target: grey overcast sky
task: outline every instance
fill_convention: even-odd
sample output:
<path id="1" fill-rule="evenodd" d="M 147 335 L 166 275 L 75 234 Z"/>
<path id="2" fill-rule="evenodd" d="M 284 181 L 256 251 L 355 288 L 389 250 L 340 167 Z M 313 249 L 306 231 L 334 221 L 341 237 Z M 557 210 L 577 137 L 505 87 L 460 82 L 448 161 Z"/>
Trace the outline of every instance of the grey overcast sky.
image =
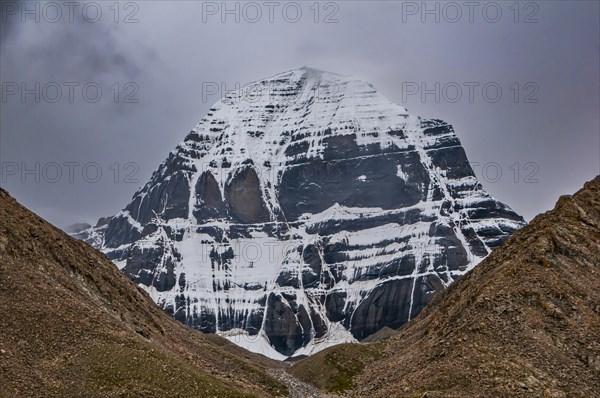
<path id="1" fill-rule="evenodd" d="M 0 116 L 0 157 L 2 168 L 0 184 L 25 205 L 59 227 L 117 213 L 219 97 L 217 93 L 203 99 L 207 85 L 223 85 L 227 89 L 303 65 L 359 77 L 370 82 L 386 97 L 408 108 L 412 114 L 442 119 L 453 124 L 481 183 L 494 196 L 528 219 L 551 208 L 560 195 L 572 193 L 600 172 L 600 2 L 594 1 L 481 2 L 326 1 L 316 2 L 220 2 L 182 1 L 83 2 L 1 2 L 0 77 L 3 86 Z M 98 87 L 103 93 L 95 103 Z M 97 166 L 103 175 L 96 179 Z"/>

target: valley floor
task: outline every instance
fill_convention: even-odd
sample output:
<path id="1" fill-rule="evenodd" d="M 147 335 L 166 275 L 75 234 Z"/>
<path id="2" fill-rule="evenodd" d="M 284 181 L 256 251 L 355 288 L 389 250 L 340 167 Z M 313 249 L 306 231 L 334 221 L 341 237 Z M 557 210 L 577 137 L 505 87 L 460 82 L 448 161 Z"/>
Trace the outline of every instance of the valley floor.
<path id="1" fill-rule="evenodd" d="M 289 393 L 288 398 L 335 398 L 330 395 L 326 396 L 315 387 L 301 381 L 282 369 L 270 369 L 268 373 L 274 378 L 288 387 Z"/>

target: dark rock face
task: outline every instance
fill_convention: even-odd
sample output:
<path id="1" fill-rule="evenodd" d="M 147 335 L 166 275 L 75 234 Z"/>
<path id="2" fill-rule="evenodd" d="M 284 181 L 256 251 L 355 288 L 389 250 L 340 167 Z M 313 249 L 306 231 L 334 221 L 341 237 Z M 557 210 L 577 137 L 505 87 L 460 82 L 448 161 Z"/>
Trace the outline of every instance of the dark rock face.
<path id="1" fill-rule="evenodd" d="M 412 307 L 405 304 L 410 303 L 412 293 L 413 281 L 409 279 L 395 280 L 383 283 L 375 288 L 367 298 L 361 302 L 354 312 L 352 317 L 349 321 L 354 336 L 359 339 L 365 338 L 385 326 L 393 328 L 398 328 L 409 320 L 410 311 Z"/>
<path id="2" fill-rule="evenodd" d="M 389 209 L 412 206 L 422 200 L 425 190 L 417 184 L 429 184 L 428 175 L 421 164 L 416 153 L 384 153 L 380 150 L 370 150 L 371 156 L 346 158 L 348 150 L 326 146 L 329 160 L 316 159 L 308 163 L 292 166 L 284 172 L 280 188 L 280 204 L 288 220 L 294 220 L 304 213 L 320 213 L 337 203 L 349 207 L 379 207 L 383 209 Z M 407 181 L 397 176 L 398 166 L 414 177 Z M 358 179 L 365 175 L 364 181 Z"/>
<path id="3" fill-rule="evenodd" d="M 242 223 L 256 223 L 269 221 L 269 216 L 266 210 L 264 201 L 262 197 L 260 182 L 255 170 L 251 167 L 243 167 L 235 172 L 229 183 L 225 186 L 225 196 L 231 210 L 231 215 L 233 219 Z"/>
<path id="4" fill-rule="evenodd" d="M 135 276 L 132 278 L 136 283 L 140 283 L 146 286 L 152 286 L 159 292 L 170 291 L 176 284 L 176 277 L 174 271 L 176 258 L 160 243 L 149 248 L 141 248 L 138 246 L 132 248 L 127 259 L 126 265 L 123 269 L 124 274 Z M 157 269 L 156 265 L 161 263 L 164 259 L 161 269 Z"/>
<path id="5" fill-rule="evenodd" d="M 303 340 L 303 329 L 300 323 L 302 318 L 306 327 L 307 316 L 305 310 L 301 312 L 299 309 L 294 310 L 288 301 L 281 296 L 276 295 L 272 293 L 269 296 L 267 303 L 268 312 L 265 321 L 264 329 L 275 349 L 285 355 L 291 356 L 302 344 Z M 308 323 L 308 330 L 310 330 L 310 320 Z M 302 313 L 302 315 L 297 317 L 297 313 Z"/>
<path id="6" fill-rule="evenodd" d="M 200 206 L 196 207 L 193 214 L 196 219 L 199 223 L 212 219 L 216 219 L 227 216 L 226 207 L 225 203 L 222 198 L 221 192 L 218 184 L 214 176 L 209 172 L 203 172 L 195 186 L 195 194 Z"/>
<path id="7" fill-rule="evenodd" d="M 320 257 L 319 249 L 314 245 L 307 245 L 303 250 L 302 258 L 304 262 L 308 267 L 302 273 L 302 286 L 307 287 L 316 287 L 318 286 L 322 270 L 322 261 Z"/>
<path id="8" fill-rule="evenodd" d="M 141 231 L 134 225 L 131 222 L 125 215 L 118 215 L 113 217 L 108 226 L 106 231 L 106 235 L 104 243 L 107 247 L 117 247 L 125 243 L 132 243 L 141 237 Z"/>
<path id="9" fill-rule="evenodd" d="M 245 339 L 241 344 L 274 357 L 306 355 L 331 344 L 365 338 L 383 327 L 397 328 L 417 315 L 433 294 L 467 272 L 525 222 L 509 208 L 488 195 L 476 179 L 458 139 L 451 126 L 439 120 L 423 120 L 381 97 L 369 84 L 320 71 L 302 68 L 253 84 L 270 88 L 270 96 L 249 103 L 228 98 L 217 104 L 159 168 L 121 213 L 79 235 L 103 250 L 132 279 L 146 288 L 157 303 L 179 320 L 194 328 Z M 318 95 L 321 84 L 336 84 L 336 93 Z"/>

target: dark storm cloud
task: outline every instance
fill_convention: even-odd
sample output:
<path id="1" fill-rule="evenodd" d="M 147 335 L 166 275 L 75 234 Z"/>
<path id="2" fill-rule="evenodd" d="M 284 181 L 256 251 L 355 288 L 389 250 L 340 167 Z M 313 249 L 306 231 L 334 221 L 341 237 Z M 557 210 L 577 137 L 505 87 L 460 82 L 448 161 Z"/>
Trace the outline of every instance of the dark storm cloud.
<path id="1" fill-rule="evenodd" d="M 76 12 L 73 23 L 23 23 L 14 17 L 1 25 L 0 69 L 2 82 L 28 83 L 67 82 L 96 83 L 104 90 L 101 101 L 87 102 L 79 90 L 73 102 L 21 101 L 19 94 L 0 104 L 0 155 L 2 162 L 25 163 L 25 167 L 63 162 L 98 163 L 104 174 L 98 182 L 85 181 L 80 175 L 72 184 L 63 177 L 58 183 L 22 181 L 17 174 L 0 183 L 21 201 L 54 223 L 62 225 L 116 213 L 222 93 L 202 99 L 203 82 L 222 84 L 229 88 L 305 65 L 361 77 L 370 82 L 388 98 L 407 107 L 412 114 L 443 119 L 453 124 L 485 189 L 529 219 L 552 206 L 559 194 L 569 193 L 600 172 L 599 71 L 599 2 L 520 2 L 518 15 L 504 3 L 500 22 L 488 22 L 481 14 L 481 4 L 470 23 L 466 11 L 458 22 L 445 21 L 451 14 L 442 14 L 438 23 L 430 14 L 422 24 L 422 15 L 407 13 L 408 8 L 423 2 L 337 2 L 336 23 L 323 23 L 323 19 L 335 9 L 322 2 L 317 24 L 309 3 L 302 3 L 303 18 L 292 24 L 279 6 L 270 23 L 266 9 L 258 22 L 234 21 L 235 16 L 202 15 L 208 3 L 221 7 L 222 2 L 136 2 L 136 7 L 121 10 L 116 24 L 110 2 L 98 2 L 103 9 L 102 20 L 92 24 Z M 479 90 L 475 102 L 434 100 L 433 96 L 403 95 L 407 84 L 443 85 L 454 82 L 496 83 L 503 89 L 502 101 L 484 101 Z M 534 83 L 536 103 L 524 103 L 526 83 Z M 134 12 L 138 23 L 123 23 L 124 17 Z M 429 2 L 429 7 L 443 9 L 448 3 Z M 536 23 L 523 23 L 533 10 Z M 517 102 L 513 99 L 515 83 L 519 83 Z M 494 170 L 500 166 L 502 176 L 496 180 Z M 131 93 L 137 102 L 123 101 Z M 134 170 L 133 182 L 124 178 Z M 113 98 L 117 86 L 118 102 Z"/>
<path id="2" fill-rule="evenodd" d="M 3 73 L 17 71 L 21 74 L 25 70 L 32 71 L 31 75 L 43 78 L 47 77 L 58 78 L 71 78 L 92 80 L 107 75 L 121 74 L 133 80 L 140 74 L 139 60 L 128 56 L 127 51 L 115 38 L 116 31 L 101 21 L 94 23 L 87 22 L 81 13 L 73 13 L 73 22 L 52 23 L 45 22 L 42 16 L 40 23 L 35 23 L 32 16 L 28 16 L 23 23 L 22 16 L 18 11 L 1 17 L 3 29 L 7 32 L 2 36 L 6 41 L 10 39 L 18 45 L 20 39 L 22 45 L 18 48 L 6 48 L 7 53 L 3 60 Z M 25 2 L 13 2 L 17 8 L 24 7 Z"/>
<path id="3" fill-rule="evenodd" d="M 0 62 L 0 72 L 2 84 L 17 84 L 20 92 L 1 102 L 0 137 L 0 160 L 10 168 L 16 165 L 20 171 L 0 182 L 26 204 L 50 220 L 62 225 L 76 219 L 93 219 L 107 196 L 124 202 L 134 189 L 135 182 L 123 183 L 124 177 L 130 174 L 132 168 L 124 165 L 141 163 L 135 147 L 142 141 L 144 122 L 138 112 L 138 103 L 122 103 L 125 97 L 139 90 L 138 82 L 144 74 L 143 69 L 151 64 L 158 68 L 160 64 L 153 49 L 143 44 L 131 48 L 121 41 L 124 28 L 114 24 L 109 16 L 95 23 L 87 22 L 81 13 L 74 13 L 74 20 L 57 23 L 44 22 L 43 16 L 38 24 L 31 15 L 23 22 L 19 13 L 11 14 L 2 18 L 3 34 Z M 61 88 L 61 100 L 54 103 L 47 100 L 43 88 L 53 85 Z M 21 96 L 22 87 L 38 92 L 39 99 L 29 93 L 23 102 Z M 98 164 L 103 177 L 96 182 L 94 176 Z M 102 90 L 100 99 L 95 103 L 95 86 Z M 55 179 L 55 165 L 61 166 L 61 177 Z M 86 84 L 91 86 L 86 99 L 83 89 Z M 120 197 L 112 191 L 125 188 Z M 55 96 L 52 86 L 47 96 Z M 73 99 L 69 98 L 69 86 L 73 91 Z M 34 170 L 34 174 L 27 174 L 25 170 Z M 139 102 L 139 93 L 132 97 Z M 120 96 L 115 103 L 115 92 Z M 36 83 L 42 89 L 35 91 Z"/>

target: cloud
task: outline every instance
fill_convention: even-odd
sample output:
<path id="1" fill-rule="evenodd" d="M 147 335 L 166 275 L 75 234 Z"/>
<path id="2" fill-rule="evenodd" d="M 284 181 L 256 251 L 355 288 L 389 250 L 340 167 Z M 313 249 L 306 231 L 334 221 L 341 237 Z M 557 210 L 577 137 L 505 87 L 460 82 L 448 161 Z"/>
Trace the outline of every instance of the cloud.
<path id="1" fill-rule="evenodd" d="M 74 183 L 25 183 L 13 178 L 0 183 L 24 203 L 59 225 L 82 221 L 94 222 L 98 217 L 116 213 L 159 164 L 213 104 L 202 102 L 202 82 L 217 82 L 233 87 L 303 65 L 359 76 L 372 83 L 383 94 L 418 115 L 440 118 L 453 123 L 471 161 L 481 164 L 476 172 L 487 190 L 528 218 L 550 207 L 559 195 L 571 192 L 600 171 L 599 105 L 599 3 L 537 2 L 539 23 L 515 23 L 511 9 L 504 9 L 503 19 L 497 23 L 486 22 L 478 12 L 476 22 L 421 22 L 420 14 L 403 20 L 402 2 L 338 2 L 337 23 L 325 24 L 321 17 L 332 10 L 321 9 L 317 24 L 307 2 L 300 22 L 288 23 L 277 13 L 275 21 L 222 23 L 218 15 L 202 23 L 202 2 L 136 2 L 138 23 L 126 24 L 121 20 L 133 10 L 120 9 L 119 22 L 115 24 L 110 2 L 96 2 L 103 7 L 103 18 L 97 23 L 90 23 L 78 12 L 73 22 L 31 23 L 9 15 L 0 25 L 0 69 L 2 82 L 34 83 L 97 82 L 103 90 L 102 99 L 95 103 L 84 100 L 79 86 L 75 102 L 21 101 L 18 94 L 0 106 L 0 155 L 2 162 L 95 162 L 102 165 L 105 177 L 95 184 L 80 180 Z M 503 89 L 503 99 L 495 104 L 482 100 L 481 91 L 473 103 L 463 99 L 455 103 L 414 94 L 403 104 L 403 83 L 439 84 L 473 82 L 497 82 Z M 114 183 L 111 166 L 118 162 L 121 177 L 128 162 L 137 163 L 139 184 Z M 503 177 L 496 183 L 485 179 L 481 166 L 491 161 L 502 165 Z M 523 103 L 525 83 L 536 83 L 538 104 Z M 537 163 L 539 184 L 524 184 L 528 162 Z M 127 103 L 122 100 L 133 91 L 138 102 Z M 514 101 L 514 84 L 519 82 L 519 101 Z M 516 178 L 513 170 L 516 162 L 520 171 Z M 114 102 L 115 88 L 119 98 Z"/>

